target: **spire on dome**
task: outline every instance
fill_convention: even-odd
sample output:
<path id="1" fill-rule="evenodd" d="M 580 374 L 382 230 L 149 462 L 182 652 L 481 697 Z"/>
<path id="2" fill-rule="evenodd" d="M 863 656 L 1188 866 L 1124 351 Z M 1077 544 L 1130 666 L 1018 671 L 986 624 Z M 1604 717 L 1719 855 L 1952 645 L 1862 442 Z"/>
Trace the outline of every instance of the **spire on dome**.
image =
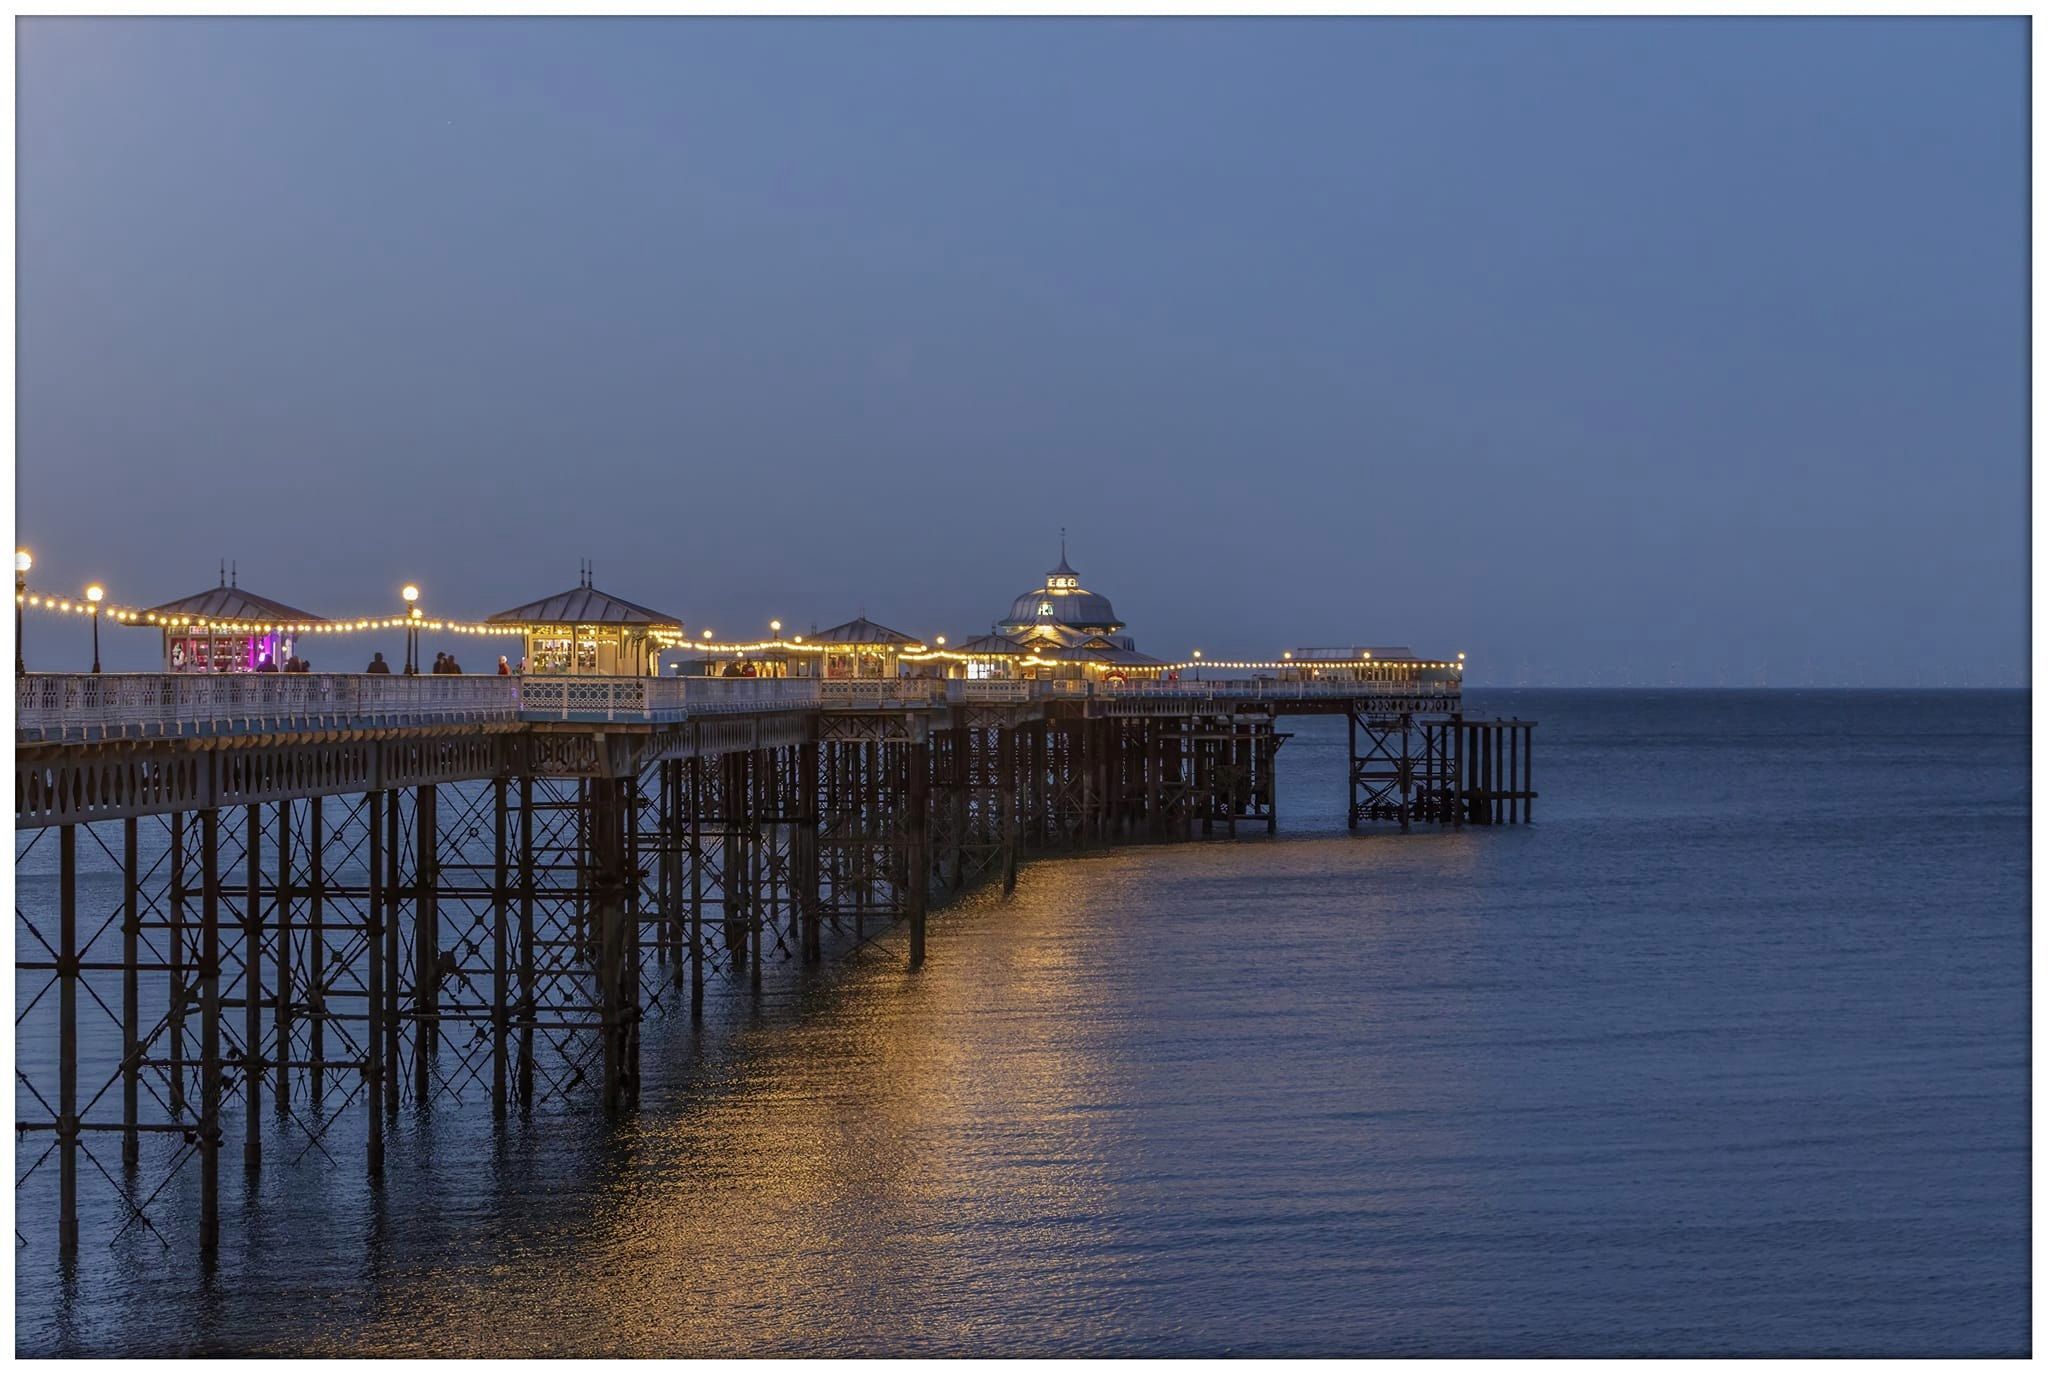
<path id="1" fill-rule="evenodd" d="M 1066 528 L 1062 527 L 1060 533 L 1060 558 L 1058 566 L 1046 575 L 1048 579 L 1061 578 L 1075 579 L 1079 575 L 1068 565 L 1066 546 Z"/>

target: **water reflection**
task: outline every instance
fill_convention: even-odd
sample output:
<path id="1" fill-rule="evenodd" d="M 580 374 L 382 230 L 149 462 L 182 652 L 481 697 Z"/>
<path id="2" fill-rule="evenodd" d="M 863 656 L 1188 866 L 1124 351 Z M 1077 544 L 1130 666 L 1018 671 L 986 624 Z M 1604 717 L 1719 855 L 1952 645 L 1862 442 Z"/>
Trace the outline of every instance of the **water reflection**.
<path id="1" fill-rule="evenodd" d="M 191 1250 L 189 1175 L 157 1205 L 174 1250 L 140 1238 L 85 1256 L 69 1290 L 34 1244 L 16 1255 L 20 1351 L 665 1354 L 980 1352 L 1011 1354 L 2018 1351 L 2027 1343 L 2026 701 L 1984 699 L 1974 728 L 1928 742 L 1924 700 L 1802 703 L 1761 700 L 1745 720 L 1637 699 L 1535 707 L 1553 741 L 1535 830 L 1363 840 L 1342 834 L 1342 736 L 1309 722 L 1287 747 L 1282 838 L 1145 849 L 1026 866 L 1015 900 L 978 896 L 934 922 L 931 965 L 909 977 L 897 945 L 774 987 L 762 1004 L 722 992 L 701 1035 L 679 1022 L 648 1027 L 643 1112 L 614 1129 L 583 1105 L 492 1128 L 485 1103 L 404 1116 L 381 1190 L 360 1183 L 359 1112 L 344 1114 L 333 1155 L 226 1176 L 219 1273 L 202 1278 Z M 1740 786 L 1759 738 L 1802 753 L 1763 792 Z M 1857 752 L 1839 758 L 1809 724 L 1860 712 Z M 1918 781 L 1910 803 L 1861 786 L 1874 763 Z M 32 1187 L 19 1195 L 26 1236 L 47 1233 Z M 1626 768 L 1608 767 L 1611 739 L 1642 741 Z"/>
<path id="2" fill-rule="evenodd" d="M 439 1254 L 392 1245 L 377 1277 L 381 1313 L 312 1335 L 316 1347 L 356 1351 L 708 1352 L 960 1346 L 973 1294 L 1003 1294 L 1026 1266 L 1038 1277 L 1088 1270 L 1107 1254 L 1103 1164 L 1115 1147 L 1099 1104 L 1112 1093 L 1097 1032 L 1082 1019 L 1059 1016 L 1073 965 L 1057 927 L 1033 929 L 985 897 L 948 914 L 947 968 L 914 978 L 899 972 L 897 951 L 880 952 L 833 986 L 797 996 L 711 1050 L 679 1037 L 649 1043 L 649 1056 L 694 1049 L 692 1072 L 673 1078 L 651 1064 L 647 1106 L 579 1188 L 562 1189 L 544 1140 L 508 1144 L 482 1235 L 443 1235 Z M 1042 912 L 1069 910 L 1082 891 L 1055 866 L 1039 866 L 1030 877 L 1047 890 Z M 1049 1313 L 1063 1307 L 1056 1291 L 1039 1294 Z"/>

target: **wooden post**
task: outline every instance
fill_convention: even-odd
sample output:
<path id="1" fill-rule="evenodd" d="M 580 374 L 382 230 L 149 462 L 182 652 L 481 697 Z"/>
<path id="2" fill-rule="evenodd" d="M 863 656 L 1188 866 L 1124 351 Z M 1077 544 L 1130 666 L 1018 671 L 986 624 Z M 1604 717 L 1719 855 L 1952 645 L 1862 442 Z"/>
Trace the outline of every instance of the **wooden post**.
<path id="1" fill-rule="evenodd" d="M 509 940 L 508 843 L 509 820 L 508 783 L 502 775 L 492 780 L 494 812 L 494 857 L 492 895 L 492 1018 L 491 1091 L 494 1116 L 503 1117 L 507 1111 L 509 1030 L 507 945 Z"/>
<path id="2" fill-rule="evenodd" d="M 363 1049 L 368 1136 L 366 1156 L 367 1172 L 374 1178 L 381 1175 L 384 1161 L 384 1082 L 388 1067 L 384 1057 L 385 984 L 384 909 L 386 880 L 383 841 L 383 791 L 373 789 L 366 798 L 367 814 L 368 885 L 365 903 L 366 991 L 366 1029 Z"/>
<path id="3" fill-rule="evenodd" d="M 1465 820 L 1466 801 L 1465 770 L 1465 743 L 1466 729 L 1461 712 L 1452 715 L 1447 734 L 1447 748 L 1450 753 L 1447 769 L 1451 794 L 1449 801 L 1453 828 L 1461 831 Z"/>
<path id="4" fill-rule="evenodd" d="M 1102 719 L 1089 722 L 1094 737 L 1090 746 L 1091 772 L 1091 835 L 1096 844 L 1107 845 L 1111 839 L 1112 780 L 1114 776 L 1114 721 Z"/>
<path id="5" fill-rule="evenodd" d="M 765 844 L 764 830 L 768 813 L 768 776 L 772 758 L 764 751 L 750 750 L 743 753 L 743 785 L 740 791 L 745 815 L 744 834 L 746 881 L 746 934 L 751 992 L 758 996 L 763 989 L 763 936 L 766 888 L 763 872 Z"/>
<path id="6" fill-rule="evenodd" d="M 678 865 L 675 794 L 678 761 L 663 758 L 656 765 L 657 795 L 657 896 L 658 918 L 656 947 L 658 964 L 664 971 L 674 966 L 673 978 L 679 985 L 681 978 L 681 903 Z"/>
<path id="7" fill-rule="evenodd" d="M 1240 808 L 1239 753 L 1242 723 L 1233 715 L 1226 718 L 1219 718 L 1217 749 L 1220 763 L 1218 793 L 1225 835 L 1231 838 L 1236 836 L 1237 814 Z"/>
<path id="8" fill-rule="evenodd" d="M 1501 721 L 1496 717 L 1484 727 L 1487 734 L 1487 826 L 1499 826 L 1501 822 Z"/>
<path id="9" fill-rule="evenodd" d="M 413 1075 L 416 1106 L 424 1107 L 430 1102 L 431 1072 L 438 1050 L 438 884 L 439 880 L 437 790 L 434 784 L 418 786 L 415 796 L 414 1016 L 415 1022 Z"/>
<path id="10" fill-rule="evenodd" d="M 276 1109 L 281 1118 L 288 1113 L 293 1012 L 290 919 L 294 889 L 291 880 L 291 800 L 277 803 L 276 812 L 279 823 L 275 950 L 277 985 L 274 1002 L 274 1028 L 276 1036 L 275 1075 Z"/>
<path id="11" fill-rule="evenodd" d="M 1412 717 L 1404 712 L 1400 718 L 1401 753 L 1398 765 L 1398 783 L 1400 794 L 1400 806 L 1399 815 L 1401 833 L 1408 834 L 1411 830 L 1411 809 L 1413 782 L 1412 735 Z"/>
<path id="12" fill-rule="evenodd" d="M 516 1092 L 522 1108 L 532 1106 L 534 1079 L 536 1001 L 534 948 L 535 863 L 533 817 L 533 778 L 526 772 L 519 778 L 519 854 L 518 1017 L 520 1026 Z"/>
<path id="13" fill-rule="evenodd" d="M 872 796 L 878 745 L 871 741 L 854 743 L 849 752 L 849 802 L 852 818 L 852 833 L 860 840 L 855 853 L 855 935 L 857 941 L 864 940 L 865 915 L 873 899 L 873 834 L 877 826 Z"/>
<path id="14" fill-rule="evenodd" d="M 622 970 L 625 1021 L 623 1074 L 625 1106 L 637 1108 L 639 1093 L 640 1024 L 642 1009 L 642 906 L 639 779 L 636 773 L 618 781 L 622 805 L 624 866 L 622 875 L 624 903 Z"/>
<path id="15" fill-rule="evenodd" d="M 59 1156 L 59 1248 L 66 1260 L 75 1255 L 79 1238 L 77 1202 L 78 1105 L 77 1100 L 78 1060 L 77 995 L 80 962 L 77 940 L 76 825 L 67 824 L 59 827 L 60 883 L 60 930 L 57 968 L 59 987 L 59 1100 L 57 1129 Z"/>
<path id="16" fill-rule="evenodd" d="M 207 808 L 201 814 L 202 887 L 199 962 L 201 1039 L 201 1108 L 198 1149 L 201 1168 L 199 1240 L 203 1254 L 216 1250 L 219 1233 L 218 1190 L 221 1096 L 220 1024 L 221 1016 L 219 929 L 219 819 L 217 809 Z"/>
<path id="17" fill-rule="evenodd" d="M 1522 736 L 1522 762 L 1523 766 L 1522 789 L 1524 794 L 1523 807 L 1523 820 L 1525 824 L 1531 822 L 1534 795 L 1532 754 L 1533 750 L 1533 730 L 1524 726 Z"/>
<path id="18" fill-rule="evenodd" d="M 1359 825 L 1358 734 L 1358 703 L 1354 700 L 1347 704 L 1348 740 L 1349 805 L 1347 819 L 1347 828 L 1355 832 Z"/>
<path id="19" fill-rule="evenodd" d="M 807 739 L 796 747 L 798 805 L 796 811 L 795 901 L 801 914 L 803 962 L 816 965 L 822 958 L 822 946 L 818 850 L 820 817 L 818 741 Z"/>
<path id="20" fill-rule="evenodd" d="M 951 758 L 948 772 L 951 794 L 948 800 L 948 851 L 944 861 L 948 878 L 947 885 L 949 896 L 957 896 L 965 887 L 964 870 L 969 813 L 968 802 L 971 754 L 974 744 L 973 735 L 963 723 L 967 709 L 963 706 L 950 709 L 951 724 L 948 732 Z"/>
<path id="21" fill-rule="evenodd" d="M 310 848 L 308 857 L 309 899 L 309 966 L 306 993 L 309 1020 L 310 1096 L 315 1105 L 324 1103 L 324 1027 L 327 1015 L 328 956 L 324 926 L 325 838 L 322 798 L 316 794 L 309 801 Z M 370 1093 L 368 1100 L 371 1106 L 370 1118 L 375 1119 L 376 1094 Z M 375 828 L 371 828 L 369 849 L 374 850 Z"/>
<path id="22" fill-rule="evenodd" d="M 627 1105 L 626 1020 L 624 994 L 626 923 L 623 896 L 624 841 L 620 812 L 620 782 L 610 778 L 598 780 L 587 790 L 597 942 L 596 963 L 600 994 L 603 1046 L 603 1098 L 607 1111 L 618 1112 Z"/>
<path id="23" fill-rule="evenodd" d="M 384 882 L 386 916 L 383 925 L 385 986 L 383 1075 L 386 1113 L 395 1120 L 399 1109 L 402 1060 L 401 1049 L 400 998 L 403 981 L 400 948 L 401 899 L 406 887 L 401 864 L 401 790 L 391 789 L 387 791 L 384 822 L 387 851 Z"/>
<path id="24" fill-rule="evenodd" d="M 1217 794 L 1216 767 L 1217 741 L 1212 737 L 1217 733 L 1213 721 L 1199 717 L 1195 719 L 1196 796 L 1201 810 L 1201 834 L 1206 838 L 1212 836 Z"/>
<path id="25" fill-rule="evenodd" d="M 747 863 L 742 824 L 747 813 L 746 751 L 733 751 L 719 756 L 720 876 L 720 907 L 722 943 L 736 974 L 746 971 L 749 947 L 746 937 L 746 891 Z"/>
<path id="26" fill-rule="evenodd" d="M 910 927 L 910 967 L 915 970 L 923 965 L 925 958 L 926 914 L 930 867 L 928 852 L 928 815 L 930 780 L 930 747 L 924 733 L 922 721 L 913 724 L 914 738 L 905 747 L 908 771 L 905 828 L 909 851 L 909 882 L 905 895 Z"/>
<path id="27" fill-rule="evenodd" d="M 1280 831 L 1280 736 L 1274 733 L 1274 723 L 1266 722 L 1266 737 L 1262 742 L 1266 755 L 1266 835 L 1273 836 Z"/>
<path id="28" fill-rule="evenodd" d="M 242 928 L 242 964 L 244 1021 L 243 1072 L 245 1099 L 245 1139 L 243 1157 L 245 1167 L 253 1168 L 260 1164 L 262 1149 L 262 1101 L 264 1058 L 262 1054 L 263 1002 L 261 991 L 261 872 L 262 827 L 260 803 L 245 806 L 245 848 L 244 861 L 245 897 Z"/>
<path id="29" fill-rule="evenodd" d="M 173 812 L 170 818 L 168 918 L 170 953 L 170 996 L 167 1017 L 170 1064 L 169 1087 L 169 1106 L 172 1117 L 181 1119 L 187 1110 L 185 1024 L 188 999 L 187 938 L 185 917 L 186 887 L 185 812 Z"/>
<path id="30" fill-rule="evenodd" d="M 1508 742 L 1497 717 L 1489 727 L 1492 750 L 1490 757 L 1490 790 L 1493 800 L 1492 820 L 1496 824 L 1507 824 L 1511 803 L 1503 795 L 1507 790 L 1505 782 Z"/>
<path id="31" fill-rule="evenodd" d="M 705 989 L 703 914 L 703 868 L 704 860 L 701 822 L 703 801 L 702 760 L 694 753 L 687 761 L 689 860 L 689 944 L 692 1020 L 701 1021 Z"/>
<path id="32" fill-rule="evenodd" d="M 1001 815 L 1001 844 L 1002 890 L 1006 898 L 1014 892 L 1017 874 L 1018 824 L 1021 784 L 1018 768 L 1017 731 L 1012 725 L 1006 725 L 998 729 L 998 772 L 997 801 Z"/>
<path id="33" fill-rule="evenodd" d="M 1510 824 L 1518 824 L 1521 819 L 1521 799 L 1516 795 L 1520 790 L 1517 785 L 1520 775 L 1520 731 L 1511 724 L 1506 729 L 1506 748 L 1507 774 L 1509 798 L 1507 819 Z"/>
<path id="34" fill-rule="evenodd" d="M 140 1080 L 139 1009 L 140 877 L 138 819 L 130 816 L 123 823 L 122 1019 L 122 1160 L 124 1167 L 133 1168 L 139 1163 L 139 1138 L 138 1125 Z"/>

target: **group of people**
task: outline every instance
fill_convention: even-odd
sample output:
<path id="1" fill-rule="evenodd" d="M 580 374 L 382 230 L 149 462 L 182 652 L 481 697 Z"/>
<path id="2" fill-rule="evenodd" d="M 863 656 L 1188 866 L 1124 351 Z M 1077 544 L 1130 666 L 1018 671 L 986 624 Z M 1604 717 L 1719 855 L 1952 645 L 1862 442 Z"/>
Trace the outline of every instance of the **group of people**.
<path id="1" fill-rule="evenodd" d="M 289 657 L 281 669 L 270 656 L 265 655 L 259 661 L 254 671 L 258 673 L 310 673 L 310 662 L 295 655 Z"/>
<path id="2" fill-rule="evenodd" d="M 447 674 L 462 674 L 464 670 L 450 653 L 437 653 L 434 663 L 429 672 L 436 675 Z M 381 652 L 376 652 L 364 671 L 369 674 L 388 674 L 392 672 Z M 498 657 L 497 674 L 501 676 L 510 676 L 514 671 L 523 671 L 524 659 L 517 670 L 511 666 L 506 656 Z M 415 672 L 408 667 L 408 672 Z"/>

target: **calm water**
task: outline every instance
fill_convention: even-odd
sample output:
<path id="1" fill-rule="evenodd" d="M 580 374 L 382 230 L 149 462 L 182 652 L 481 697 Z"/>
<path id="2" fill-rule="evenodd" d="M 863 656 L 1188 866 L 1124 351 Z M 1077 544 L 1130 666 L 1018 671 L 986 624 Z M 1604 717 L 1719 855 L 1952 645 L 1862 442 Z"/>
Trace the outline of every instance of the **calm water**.
<path id="1" fill-rule="evenodd" d="M 1475 693 L 1475 707 L 1539 718 L 1534 828 L 1360 839 L 1344 834 L 1342 726 L 1304 721 L 1282 753 L 1282 835 L 1031 864 L 1011 901 L 978 896 L 936 919 L 930 966 L 911 978 L 894 944 L 688 1027 L 649 1028 L 645 1111 L 623 1130 L 560 1111 L 493 1133 L 484 1107 L 404 1117 L 381 1192 L 360 1183 L 355 1113 L 334 1154 L 267 1166 L 245 1199 L 239 1166 L 224 1162 L 223 1252 L 210 1278 L 192 1250 L 195 1175 L 178 1175 L 150 1211 L 170 1242 L 90 1235 L 72 1280 L 56 1273 L 46 1190 L 19 1192 L 16 1347 L 20 1352 L 735 1353 L 2016 1353 L 2029 1349 L 2029 704 L 2025 694 L 1627 693 Z M 47 883 L 29 874 L 21 902 L 48 902 Z"/>

